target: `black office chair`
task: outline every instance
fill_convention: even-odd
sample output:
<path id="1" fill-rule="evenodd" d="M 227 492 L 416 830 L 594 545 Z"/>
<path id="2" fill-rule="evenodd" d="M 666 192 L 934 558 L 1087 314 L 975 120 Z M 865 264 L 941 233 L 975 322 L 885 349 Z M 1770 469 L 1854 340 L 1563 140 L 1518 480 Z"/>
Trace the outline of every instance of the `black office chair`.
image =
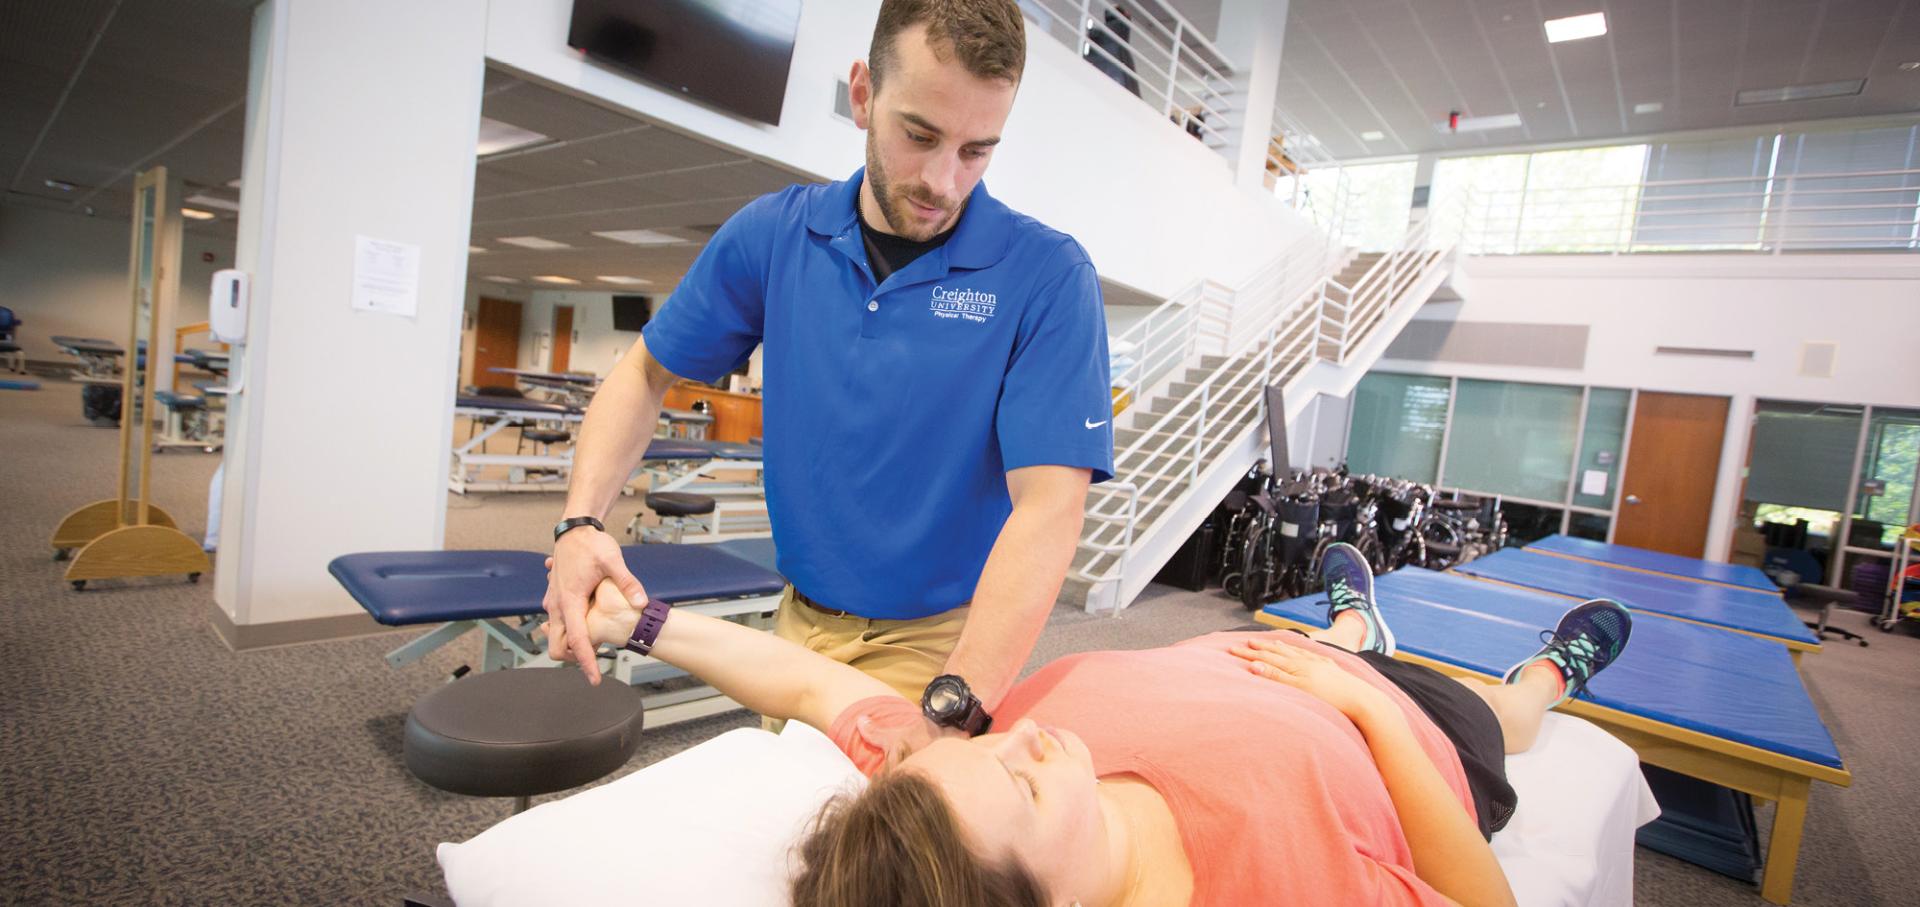
<path id="1" fill-rule="evenodd" d="M 1783 590 L 1790 602 L 1821 609 L 1818 621 L 1805 621 L 1806 626 L 1815 631 L 1816 635 L 1824 641 L 1832 634 L 1857 643 L 1860 647 L 1867 647 L 1870 643 L 1861 635 L 1845 629 L 1828 625 L 1833 607 L 1838 604 L 1858 609 L 1861 602 L 1856 592 L 1835 587 L 1795 582 Z"/>

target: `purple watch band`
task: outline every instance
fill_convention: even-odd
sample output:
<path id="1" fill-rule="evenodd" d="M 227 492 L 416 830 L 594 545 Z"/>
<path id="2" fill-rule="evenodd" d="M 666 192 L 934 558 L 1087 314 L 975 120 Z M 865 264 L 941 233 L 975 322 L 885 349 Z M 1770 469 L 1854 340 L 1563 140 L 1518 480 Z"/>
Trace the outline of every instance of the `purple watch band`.
<path id="1" fill-rule="evenodd" d="M 650 600 L 643 610 L 639 622 L 624 648 L 643 656 L 649 655 L 656 642 L 658 635 L 671 611 L 672 605 L 658 598 Z"/>

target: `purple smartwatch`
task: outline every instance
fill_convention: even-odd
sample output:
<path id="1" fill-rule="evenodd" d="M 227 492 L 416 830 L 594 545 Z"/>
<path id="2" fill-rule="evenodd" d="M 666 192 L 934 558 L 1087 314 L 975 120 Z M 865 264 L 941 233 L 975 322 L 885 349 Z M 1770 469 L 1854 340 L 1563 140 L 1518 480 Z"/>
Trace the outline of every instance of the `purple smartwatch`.
<path id="1" fill-rule="evenodd" d="M 657 637 L 671 611 L 671 604 L 655 597 L 643 609 L 640 620 L 624 648 L 642 656 L 647 656 L 656 643 Z"/>

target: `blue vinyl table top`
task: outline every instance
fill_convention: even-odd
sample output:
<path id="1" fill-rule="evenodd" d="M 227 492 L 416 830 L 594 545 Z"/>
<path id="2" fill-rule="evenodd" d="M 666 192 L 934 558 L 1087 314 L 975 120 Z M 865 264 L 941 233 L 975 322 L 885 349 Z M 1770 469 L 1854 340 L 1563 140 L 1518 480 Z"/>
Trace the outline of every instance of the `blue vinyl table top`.
<path id="1" fill-rule="evenodd" d="M 1607 708 L 1828 767 L 1843 767 L 1837 748 L 1805 688 L 1786 648 L 1778 643 L 1684 622 L 1642 617 L 1634 622 L 1627 648 L 1616 662 L 1594 677 L 1583 698 Z M 1496 678 L 1540 649 L 1540 632 L 1550 629 L 1573 603 L 1544 594 L 1411 567 L 1378 578 L 1375 597 L 1384 618 L 1391 626 L 1400 651 Z M 1317 627 L 1327 626 L 1325 600 L 1313 595 L 1270 604 L 1263 612 L 1292 622 Z"/>
<path id="2" fill-rule="evenodd" d="M 1757 567 L 1708 561 L 1634 547 L 1576 538 L 1557 534 L 1525 546 L 1525 550 L 1558 554 L 1680 577 L 1739 586 L 1766 592 L 1778 592 L 1778 586 Z"/>
<path id="3" fill-rule="evenodd" d="M 1453 568 L 1457 573 L 1579 598 L 1611 598 L 1632 609 L 1814 646 L 1820 641 L 1785 602 L 1780 594 L 1721 586 L 1514 549 L 1505 549 Z"/>
<path id="4" fill-rule="evenodd" d="M 496 550 L 389 552 L 342 555 L 329 563 L 329 571 L 379 623 L 397 626 L 525 615 L 540 612 L 547 585 L 543 553 Z M 647 544 L 622 547 L 627 566 L 646 586 L 649 596 L 674 603 L 767 596 L 781 593 L 787 584 L 776 572 L 707 544 Z"/>

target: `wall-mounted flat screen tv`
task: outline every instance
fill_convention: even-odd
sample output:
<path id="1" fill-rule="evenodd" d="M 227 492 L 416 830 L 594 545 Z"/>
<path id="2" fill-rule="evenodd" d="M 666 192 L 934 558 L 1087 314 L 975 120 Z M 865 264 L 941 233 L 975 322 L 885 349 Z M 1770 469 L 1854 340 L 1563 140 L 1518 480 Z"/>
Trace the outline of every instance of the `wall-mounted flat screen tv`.
<path id="1" fill-rule="evenodd" d="M 595 60 L 704 103 L 752 120 L 778 125 L 797 29 L 801 0 L 574 0 L 567 44 Z"/>
<path id="2" fill-rule="evenodd" d="M 637 332 L 644 329 L 651 316 L 652 301 L 650 297 L 641 295 L 612 295 L 613 325 L 615 330 Z"/>

